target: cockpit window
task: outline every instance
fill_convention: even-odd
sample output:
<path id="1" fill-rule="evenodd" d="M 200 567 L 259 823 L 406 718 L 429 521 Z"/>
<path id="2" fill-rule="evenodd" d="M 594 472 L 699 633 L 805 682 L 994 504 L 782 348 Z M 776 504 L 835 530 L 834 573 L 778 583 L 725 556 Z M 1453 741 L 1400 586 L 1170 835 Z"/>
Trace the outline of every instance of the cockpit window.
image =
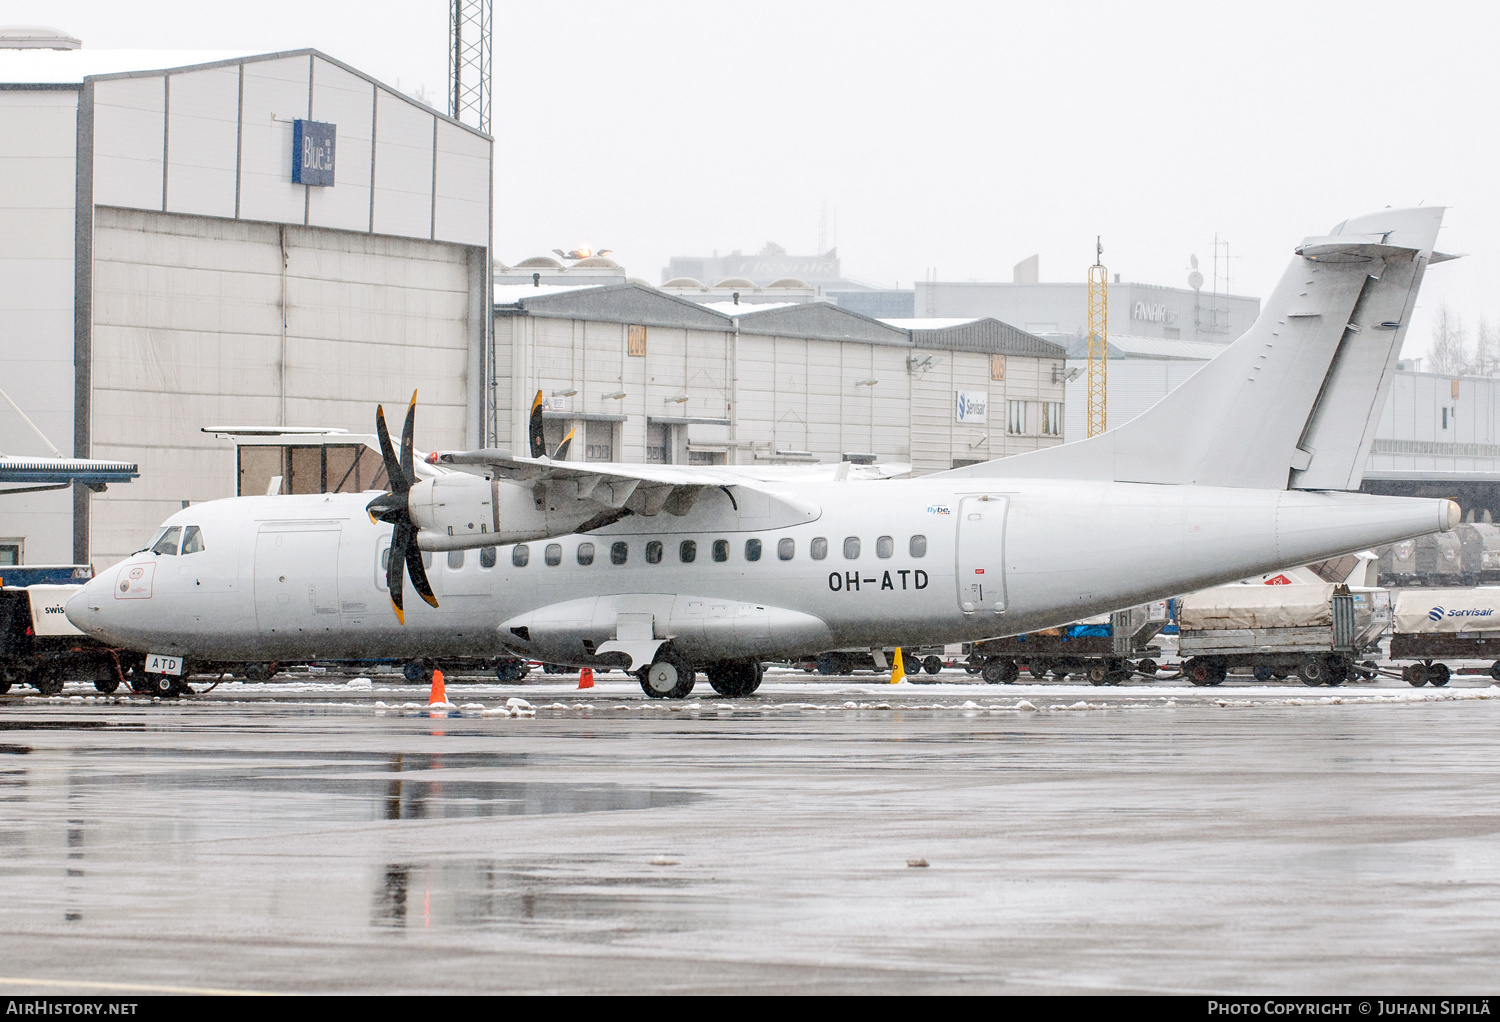
<path id="1" fill-rule="evenodd" d="M 151 552 L 161 555 L 171 555 L 176 556 L 178 552 L 179 541 L 182 531 L 180 527 L 171 527 L 152 545 Z"/>
<path id="2" fill-rule="evenodd" d="M 137 553 L 146 552 L 152 550 L 156 543 L 164 537 L 167 531 L 167 527 L 163 526 L 157 530 L 143 547 L 134 552 Z"/>
<path id="3" fill-rule="evenodd" d="M 189 526 L 184 528 L 181 555 L 187 555 L 203 551 L 205 546 L 201 530 L 196 526 Z"/>

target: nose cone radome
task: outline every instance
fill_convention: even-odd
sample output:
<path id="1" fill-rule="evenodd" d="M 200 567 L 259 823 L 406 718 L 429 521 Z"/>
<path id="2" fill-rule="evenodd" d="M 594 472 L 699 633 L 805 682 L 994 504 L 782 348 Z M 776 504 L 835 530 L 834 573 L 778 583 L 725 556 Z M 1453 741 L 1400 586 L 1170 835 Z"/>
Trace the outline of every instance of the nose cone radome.
<path id="1" fill-rule="evenodd" d="M 110 594 L 112 579 L 108 580 L 102 577 L 95 577 L 80 588 L 76 594 L 69 598 L 65 606 L 65 612 L 68 619 L 74 626 L 87 633 L 92 634 L 99 624 L 104 598 Z M 113 576 L 114 572 L 109 572 L 108 575 Z"/>

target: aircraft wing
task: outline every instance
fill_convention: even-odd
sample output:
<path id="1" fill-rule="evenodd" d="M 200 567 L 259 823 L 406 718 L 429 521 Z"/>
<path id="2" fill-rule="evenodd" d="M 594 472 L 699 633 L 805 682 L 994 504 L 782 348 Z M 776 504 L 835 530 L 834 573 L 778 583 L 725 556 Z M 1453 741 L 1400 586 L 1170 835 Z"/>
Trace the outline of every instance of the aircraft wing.
<path id="1" fill-rule="evenodd" d="M 533 493 L 537 510 L 567 516 L 582 515 L 585 520 L 577 529 L 597 528 L 628 513 L 651 517 L 664 511 L 677 516 L 687 515 L 704 489 L 721 488 L 738 505 L 734 491 L 739 488 L 763 489 L 754 479 L 709 467 L 568 462 L 542 457 L 519 457 L 506 450 L 490 448 L 464 452 L 436 452 L 426 458 L 430 464 L 483 472 L 498 480 L 517 484 Z"/>

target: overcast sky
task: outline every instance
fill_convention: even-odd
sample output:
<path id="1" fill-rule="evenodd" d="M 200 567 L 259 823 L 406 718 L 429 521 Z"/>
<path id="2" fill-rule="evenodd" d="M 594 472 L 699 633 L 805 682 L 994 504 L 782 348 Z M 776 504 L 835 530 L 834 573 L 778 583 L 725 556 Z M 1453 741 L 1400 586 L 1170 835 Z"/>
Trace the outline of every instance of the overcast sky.
<path id="1" fill-rule="evenodd" d="M 1469 256 L 1430 271 L 1405 352 L 1428 349 L 1432 313 L 1445 300 L 1468 321 L 1500 315 L 1493 288 L 1500 220 L 1493 46 L 1500 35 L 1500 4 L 1396 2 L 1196 3 L 740 2 L 495 3 L 496 258 L 510 262 L 557 247 L 610 248 L 631 273 L 654 282 L 669 256 L 758 249 L 769 239 L 800 255 L 815 250 L 825 200 L 846 276 L 876 284 L 909 286 L 917 278 L 1010 280 L 1013 263 L 1040 252 L 1042 280 L 1082 280 L 1101 234 L 1108 268 L 1130 280 L 1182 286 L 1194 253 L 1210 275 L 1215 232 L 1228 241 L 1233 291 L 1266 296 L 1298 241 L 1352 215 L 1387 205 L 1450 205 L 1439 248 Z M 0 6 L 0 23 L 55 24 L 96 48 L 319 49 L 408 92 L 422 90 L 440 105 L 446 82 L 447 4 L 442 0 L 261 0 L 233 5 L 181 0 L 7 2 Z"/>

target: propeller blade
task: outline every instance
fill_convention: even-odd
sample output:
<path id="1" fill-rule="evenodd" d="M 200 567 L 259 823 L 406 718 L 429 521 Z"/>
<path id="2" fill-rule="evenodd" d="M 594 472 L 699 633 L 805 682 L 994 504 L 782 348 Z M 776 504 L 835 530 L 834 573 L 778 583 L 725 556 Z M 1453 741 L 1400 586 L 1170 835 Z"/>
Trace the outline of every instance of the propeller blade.
<path id="1" fill-rule="evenodd" d="M 434 608 L 438 608 L 438 603 L 432 590 L 426 574 L 421 552 L 416 543 L 412 542 L 406 547 L 406 565 L 414 588 L 425 602 Z"/>
<path id="2" fill-rule="evenodd" d="M 392 492 L 404 493 L 410 488 L 409 477 L 404 476 L 393 448 L 383 412 L 383 406 L 378 405 L 376 420 L 377 435 L 380 445 L 387 476 L 387 485 Z"/>
<path id="3" fill-rule="evenodd" d="M 560 444 L 553 456 L 552 460 L 559 461 L 565 460 L 570 446 L 576 432 L 576 427 L 570 431 Z"/>
<path id="4" fill-rule="evenodd" d="M 408 488 L 415 480 L 413 461 L 414 424 L 417 395 L 417 390 L 414 389 L 402 432 L 400 463 Z"/>
<path id="5" fill-rule="evenodd" d="M 534 399 L 530 415 L 529 426 L 529 436 L 530 456 L 534 458 L 546 457 L 545 440 L 543 422 L 543 396 L 542 391 L 538 390 Z"/>
<path id="6" fill-rule="evenodd" d="M 414 531 L 409 524 L 402 522 L 394 526 L 386 569 L 387 589 L 399 622 L 404 626 L 403 583 L 403 568 Z"/>

